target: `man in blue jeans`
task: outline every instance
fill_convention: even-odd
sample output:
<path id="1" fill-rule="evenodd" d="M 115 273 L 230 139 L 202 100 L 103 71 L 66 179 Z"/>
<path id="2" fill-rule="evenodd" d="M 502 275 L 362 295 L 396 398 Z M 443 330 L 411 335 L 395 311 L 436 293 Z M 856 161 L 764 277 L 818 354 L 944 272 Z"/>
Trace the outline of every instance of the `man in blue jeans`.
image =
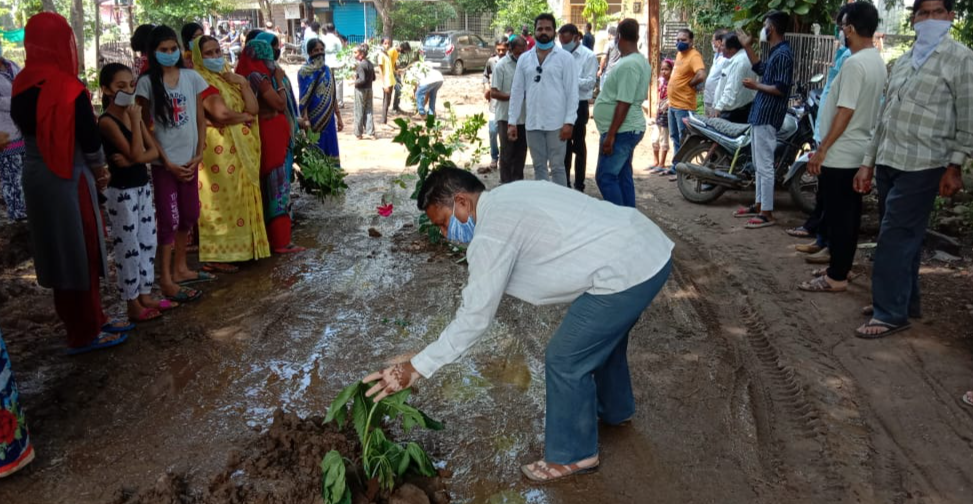
<path id="1" fill-rule="evenodd" d="M 872 319 L 855 330 L 855 336 L 868 339 L 880 338 L 910 328 L 908 318 L 920 317 L 919 269 L 923 242 L 936 194 L 951 196 L 963 187 L 961 169 L 973 151 L 973 57 L 973 51 L 949 35 L 953 18 L 953 0 L 915 0 L 912 21 L 916 34 L 915 46 L 896 61 L 891 71 L 877 127 L 854 182 L 855 189 L 863 194 L 869 191 L 873 175 L 877 178 L 881 224 L 874 260 L 872 280 Z"/>
<path id="2" fill-rule="evenodd" d="M 376 383 L 366 393 L 377 401 L 414 384 L 420 376 L 428 378 L 443 366 L 459 359 L 485 334 L 505 293 L 536 305 L 572 303 L 548 345 L 545 358 L 546 397 L 545 450 L 543 459 L 520 467 L 526 477 L 535 481 L 548 481 L 594 470 L 598 465 L 598 421 L 613 425 L 625 423 L 635 414 L 635 403 L 626 355 L 629 332 L 664 285 L 671 270 L 672 243 L 657 226 L 637 210 L 598 200 L 559 184 L 531 181 L 504 184 L 488 192 L 476 176 L 462 169 L 443 168 L 428 176 L 418 195 L 418 205 L 449 241 L 468 244 L 469 277 L 458 313 L 438 339 L 408 361 L 400 362 L 366 377 L 363 381 Z"/>
<path id="3" fill-rule="evenodd" d="M 693 47 L 694 41 L 694 34 L 690 29 L 685 28 L 678 31 L 676 37 L 676 47 L 678 52 L 668 85 L 668 91 L 669 109 L 668 113 L 669 131 L 673 144 L 673 155 L 677 153 L 681 146 L 681 141 L 686 127 L 683 120 L 697 109 L 697 96 L 696 87 L 705 82 L 707 73 L 701 54 Z M 676 175 L 674 159 L 672 167 L 662 175 Z"/>
<path id="4" fill-rule="evenodd" d="M 636 207 L 632 161 L 635 148 L 644 136 L 646 122 L 640 106 L 647 96 L 652 70 L 645 59 L 637 51 L 639 25 L 637 21 L 629 18 L 621 21 L 617 27 L 618 47 L 621 57 L 607 77 L 594 106 L 594 119 L 600 135 L 600 147 L 596 175 L 596 181 L 603 198 L 617 205 Z"/>

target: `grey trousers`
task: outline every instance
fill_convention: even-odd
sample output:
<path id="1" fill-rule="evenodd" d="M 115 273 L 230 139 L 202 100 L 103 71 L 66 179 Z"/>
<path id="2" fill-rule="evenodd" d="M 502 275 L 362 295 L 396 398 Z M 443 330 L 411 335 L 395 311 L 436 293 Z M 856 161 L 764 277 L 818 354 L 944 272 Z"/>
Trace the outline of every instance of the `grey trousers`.
<path id="1" fill-rule="evenodd" d="M 373 106 L 373 92 L 371 88 L 363 89 L 355 88 L 354 113 L 354 134 L 357 136 L 364 134 L 374 135 Z"/>
<path id="2" fill-rule="evenodd" d="M 535 174 L 535 180 L 550 180 L 557 184 L 564 186 L 568 182 L 564 164 L 564 160 L 567 143 L 559 138 L 560 130 L 547 131 L 541 130 L 527 130 L 527 144 L 531 156 Z"/>
<path id="3" fill-rule="evenodd" d="M 775 171 L 774 164 L 774 155 L 777 131 L 772 125 L 758 125 L 751 128 L 751 146 L 756 178 L 755 185 L 756 191 L 755 204 L 761 204 L 761 211 L 772 211 L 774 207 Z"/>

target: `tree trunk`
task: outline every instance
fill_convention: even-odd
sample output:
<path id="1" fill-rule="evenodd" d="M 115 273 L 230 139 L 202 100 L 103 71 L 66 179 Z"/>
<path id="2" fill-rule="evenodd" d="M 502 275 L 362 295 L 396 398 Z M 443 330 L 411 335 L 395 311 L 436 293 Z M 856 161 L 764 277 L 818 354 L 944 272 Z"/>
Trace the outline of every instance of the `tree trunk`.
<path id="1" fill-rule="evenodd" d="M 83 26 L 83 18 L 84 4 L 83 0 L 72 0 L 71 13 L 71 25 L 75 35 L 77 46 L 79 72 L 82 76 L 85 71 L 85 40 Z"/>
<path id="2" fill-rule="evenodd" d="M 53 12 L 57 12 L 55 4 L 54 5 L 54 0 L 42 0 L 42 11 Z"/>
<path id="3" fill-rule="evenodd" d="M 100 43 L 100 33 L 101 29 L 100 14 L 100 0 L 91 0 L 95 8 L 95 26 L 94 30 L 95 40 L 95 57 L 94 68 L 98 68 L 101 62 Z"/>
<path id="4" fill-rule="evenodd" d="M 393 0 L 374 0 L 373 4 L 377 12 L 382 21 L 383 29 L 383 36 L 392 39 L 392 36 L 394 27 L 391 21 L 391 11 L 393 7 Z"/>

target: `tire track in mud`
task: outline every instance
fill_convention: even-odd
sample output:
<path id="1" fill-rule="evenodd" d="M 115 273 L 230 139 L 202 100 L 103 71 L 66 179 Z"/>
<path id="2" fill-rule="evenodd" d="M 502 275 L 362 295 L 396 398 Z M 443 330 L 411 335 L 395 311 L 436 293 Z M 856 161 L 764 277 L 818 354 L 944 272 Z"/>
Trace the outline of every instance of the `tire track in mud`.
<path id="1" fill-rule="evenodd" d="M 843 464 L 836 461 L 829 440 L 829 430 L 804 378 L 790 362 L 772 336 L 764 309 L 759 310 L 753 307 L 768 295 L 753 288 L 768 286 L 773 295 L 780 295 L 761 265 L 753 268 L 754 259 L 746 255 L 742 247 L 710 245 L 698 238 L 693 228 L 712 227 L 713 221 L 704 215 L 686 223 L 670 210 L 675 206 L 654 191 L 651 206 L 644 203 L 641 208 L 683 246 L 676 248 L 675 255 L 681 282 L 694 288 L 703 295 L 694 304 L 703 317 L 711 335 L 732 347 L 738 356 L 739 366 L 734 374 L 730 408 L 737 409 L 749 396 L 749 411 L 757 427 L 758 443 L 762 450 L 763 477 L 770 480 L 772 491 L 796 490 L 798 495 L 815 497 L 829 503 L 847 500 L 850 485 L 839 468 Z M 814 341 L 802 341 L 800 345 L 812 351 L 815 362 L 830 370 L 835 368 L 833 357 L 814 345 Z M 742 326 L 743 334 L 736 338 L 727 327 L 738 321 Z M 792 323 L 792 328 L 803 335 L 812 331 Z M 743 264 L 745 269 L 735 270 L 734 266 Z M 707 279 L 723 277 L 721 281 L 713 282 Z M 707 229 L 697 229 L 702 232 L 712 232 Z"/>

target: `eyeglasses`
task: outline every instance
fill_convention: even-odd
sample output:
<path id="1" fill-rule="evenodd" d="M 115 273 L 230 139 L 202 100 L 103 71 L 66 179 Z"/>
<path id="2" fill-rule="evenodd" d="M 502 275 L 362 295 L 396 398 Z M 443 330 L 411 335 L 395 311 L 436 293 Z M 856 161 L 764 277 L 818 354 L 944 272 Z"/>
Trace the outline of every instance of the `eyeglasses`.
<path id="1" fill-rule="evenodd" d="M 537 66 L 535 71 L 539 74 L 535 76 L 534 81 L 535 83 L 540 82 L 543 70 L 541 66 Z"/>

